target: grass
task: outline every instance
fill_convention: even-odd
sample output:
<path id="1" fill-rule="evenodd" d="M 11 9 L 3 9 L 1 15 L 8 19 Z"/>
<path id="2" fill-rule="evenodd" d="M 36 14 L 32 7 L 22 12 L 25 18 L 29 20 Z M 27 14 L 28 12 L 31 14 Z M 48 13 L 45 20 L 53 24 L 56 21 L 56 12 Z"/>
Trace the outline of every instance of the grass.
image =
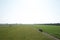
<path id="1" fill-rule="evenodd" d="M 43 29 L 43 31 L 48 33 L 52 35 L 52 36 L 56 36 L 55 37 L 60 39 L 60 26 L 52 25 L 35 25 L 35 28 L 39 29 L 39 28 Z"/>
<path id="2" fill-rule="evenodd" d="M 0 25 L 0 40 L 54 40 L 50 38 L 48 38 L 48 37 L 44 35 L 40 32 L 36 31 L 40 28 L 44 30 L 43 31 L 48 33 L 60 39 L 60 26 L 50 25 L 12 25 L 12 27 L 11 27 L 7 25 Z"/>
<path id="3" fill-rule="evenodd" d="M 1 26 L 0 27 L 0 40 L 54 40 L 50 38 L 49 38 L 41 33 L 42 32 L 38 32 L 33 26 L 35 25 L 12 25 L 12 27 L 5 25 Z M 36 27 L 37 27 L 37 26 L 36 25 Z"/>

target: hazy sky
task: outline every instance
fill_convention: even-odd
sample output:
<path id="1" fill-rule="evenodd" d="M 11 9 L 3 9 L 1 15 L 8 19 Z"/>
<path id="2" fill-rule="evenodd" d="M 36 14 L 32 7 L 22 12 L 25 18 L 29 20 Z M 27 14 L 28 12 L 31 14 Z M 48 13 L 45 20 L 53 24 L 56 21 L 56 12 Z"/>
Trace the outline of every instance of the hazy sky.
<path id="1" fill-rule="evenodd" d="M 24 23 L 29 24 L 33 23 L 31 24 L 36 23 L 58 23 L 59 22 L 60 24 L 60 0 L 0 0 L 0 23 L 21 23 L 25 24 Z"/>

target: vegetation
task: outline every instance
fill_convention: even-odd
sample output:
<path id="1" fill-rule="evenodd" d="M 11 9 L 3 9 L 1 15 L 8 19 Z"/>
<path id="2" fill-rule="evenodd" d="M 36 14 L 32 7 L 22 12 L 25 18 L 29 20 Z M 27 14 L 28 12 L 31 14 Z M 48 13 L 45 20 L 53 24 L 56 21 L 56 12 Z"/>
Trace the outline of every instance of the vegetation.
<path id="1" fill-rule="evenodd" d="M 38 32 L 39 27 L 41 30 L 42 28 L 44 32 L 48 32 L 49 34 L 53 34 L 51 35 L 58 37 L 56 38 L 60 38 L 60 26 L 56 26 L 46 25 L 22 25 L 16 24 L 18 25 L 14 24 L 11 24 L 13 25 L 9 24 L 8 25 L 6 24 L 2 24 L 4 25 L 0 25 L 0 40 L 53 40 L 53 39 L 48 37 L 43 34 L 41 33 L 43 32 Z M 11 26 L 11 27 L 10 28 L 10 26 Z"/>
<path id="2" fill-rule="evenodd" d="M 51 34 L 51 35 L 56 37 L 60 39 L 60 26 L 58 25 L 35 25 L 34 27 L 38 29 L 40 28 L 45 32 Z"/>

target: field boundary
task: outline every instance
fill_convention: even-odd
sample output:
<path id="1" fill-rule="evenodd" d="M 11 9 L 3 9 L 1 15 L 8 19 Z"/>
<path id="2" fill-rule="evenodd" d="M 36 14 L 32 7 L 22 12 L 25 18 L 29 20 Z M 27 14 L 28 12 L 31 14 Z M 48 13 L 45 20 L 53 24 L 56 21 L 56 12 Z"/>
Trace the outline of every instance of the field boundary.
<path id="1" fill-rule="evenodd" d="M 60 39 L 57 38 L 43 31 L 44 32 L 41 32 L 41 33 L 49 38 L 52 38 L 54 40 L 60 40 Z M 40 31 L 36 30 L 39 32 L 40 32 Z M 36 29 L 35 27 L 34 29 Z"/>
<path id="2" fill-rule="evenodd" d="M 47 33 L 43 32 L 42 33 L 48 37 L 53 39 L 56 40 L 60 40 L 60 39 L 57 38 Z"/>

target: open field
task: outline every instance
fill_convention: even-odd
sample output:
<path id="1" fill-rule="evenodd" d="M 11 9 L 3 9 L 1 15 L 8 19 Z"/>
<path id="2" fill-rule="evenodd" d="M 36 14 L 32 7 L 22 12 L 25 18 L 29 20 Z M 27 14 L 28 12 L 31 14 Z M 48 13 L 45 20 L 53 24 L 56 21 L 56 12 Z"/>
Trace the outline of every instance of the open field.
<path id="1" fill-rule="evenodd" d="M 59 35 L 60 31 L 60 26 L 56 26 L 44 25 L 0 25 L 0 40 L 53 40 L 53 39 L 48 37 L 43 34 L 41 33 L 43 32 L 38 32 L 39 27 L 40 28 L 43 29 L 44 32 L 48 32 L 49 34 L 53 34 L 51 35 L 58 37 L 56 38 L 60 38 L 60 33 Z M 55 33 L 56 33 L 56 34 L 55 35 Z"/>
<path id="2" fill-rule="evenodd" d="M 38 29 L 41 28 L 44 32 L 48 33 L 53 36 L 60 39 L 60 25 L 55 26 L 57 25 L 35 25 L 34 27 Z"/>

